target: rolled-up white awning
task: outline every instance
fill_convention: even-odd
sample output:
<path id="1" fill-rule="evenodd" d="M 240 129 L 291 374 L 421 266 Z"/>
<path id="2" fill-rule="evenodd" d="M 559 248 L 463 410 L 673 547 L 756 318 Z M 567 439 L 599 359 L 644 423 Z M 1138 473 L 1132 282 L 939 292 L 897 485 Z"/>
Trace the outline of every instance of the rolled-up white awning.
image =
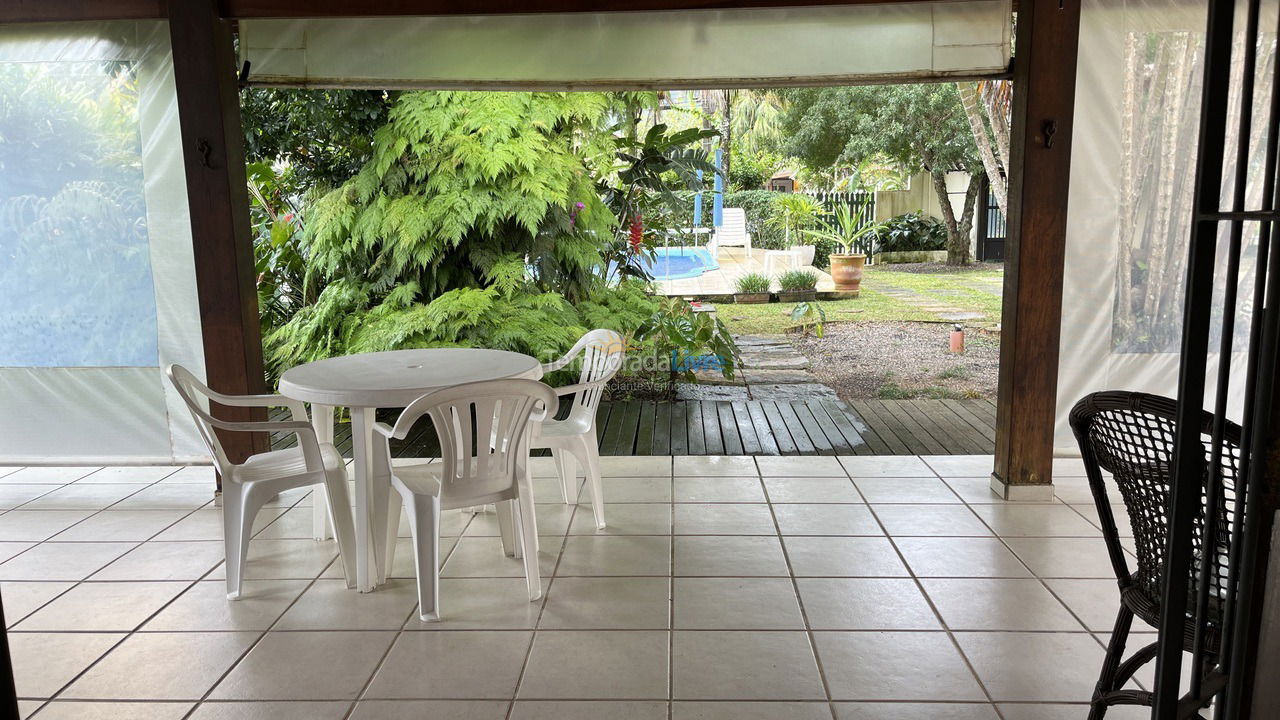
<path id="1" fill-rule="evenodd" d="M 250 64 L 249 83 L 256 85 L 319 87 L 527 89 L 547 90 L 775 86 L 810 84 L 853 84 L 993 75 L 1007 71 L 1010 55 L 1010 0 L 950 1 L 848 6 L 647 12 L 429 17 L 243 20 L 240 24 L 240 53 Z"/>

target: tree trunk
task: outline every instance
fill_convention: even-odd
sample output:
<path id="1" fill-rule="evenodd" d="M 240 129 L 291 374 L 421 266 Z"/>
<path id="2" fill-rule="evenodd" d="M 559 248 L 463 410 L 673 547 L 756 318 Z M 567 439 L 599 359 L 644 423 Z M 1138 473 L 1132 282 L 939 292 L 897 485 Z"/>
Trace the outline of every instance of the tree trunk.
<path id="1" fill-rule="evenodd" d="M 1010 147 L 1011 80 L 984 80 L 977 85 L 979 93 L 982 97 L 987 119 L 990 123 L 995 140 L 997 156 L 1004 167 L 1008 167 Z"/>
<path id="2" fill-rule="evenodd" d="M 995 154 L 984 118 L 976 83 L 972 82 L 958 82 L 957 86 L 978 152 L 990 183 L 991 190 L 1002 213 L 1006 213 L 1007 183 L 1001 171 L 1002 166 Z"/>
<path id="3" fill-rule="evenodd" d="M 732 122 L 733 95 L 735 91 L 729 90 L 722 90 L 721 100 L 722 104 L 721 125 L 720 129 L 722 154 L 721 165 L 726 192 L 729 188 L 729 178 L 731 167 L 731 152 L 733 135 Z"/>
<path id="4" fill-rule="evenodd" d="M 944 170 L 935 167 L 929 171 L 942 212 L 944 224 L 947 230 L 947 264 L 955 266 L 966 265 L 970 263 L 969 244 L 969 231 L 972 226 L 974 201 L 977 195 L 977 187 L 980 183 L 981 175 L 971 176 L 961 220 L 957 220 L 949 198 L 946 186 L 946 174 Z"/>
<path id="5" fill-rule="evenodd" d="M 970 240 L 983 180 L 983 175 L 971 172 L 969 183 L 966 192 L 962 215 L 957 228 L 957 233 L 960 239 L 963 250 L 963 261 L 957 264 L 967 264 L 971 261 L 970 250 Z"/>

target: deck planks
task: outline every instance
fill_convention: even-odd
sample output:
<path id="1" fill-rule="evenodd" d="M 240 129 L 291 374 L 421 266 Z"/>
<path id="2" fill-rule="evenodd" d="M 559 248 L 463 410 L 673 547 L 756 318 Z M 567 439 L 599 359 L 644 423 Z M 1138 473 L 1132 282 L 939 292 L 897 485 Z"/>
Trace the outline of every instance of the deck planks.
<path id="1" fill-rule="evenodd" d="M 836 400 L 811 399 L 806 401 L 722 400 L 660 402 L 644 401 L 602 402 L 597 417 L 597 438 L 601 455 L 796 455 L 991 454 L 994 450 L 995 406 L 990 400 L 886 400 L 858 399 L 847 404 Z M 439 448 L 429 421 L 415 427 L 404 441 L 393 442 L 392 453 L 397 457 L 435 457 Z M 335 423 L 335 444 L 345 456 L 351 457 L 351 423 L 345 420 Z M 294 435 L 273 435 L 273 450 L 295 445 Z M 379 420 L 393 421 L 395 411 L 379 411 Z"/>

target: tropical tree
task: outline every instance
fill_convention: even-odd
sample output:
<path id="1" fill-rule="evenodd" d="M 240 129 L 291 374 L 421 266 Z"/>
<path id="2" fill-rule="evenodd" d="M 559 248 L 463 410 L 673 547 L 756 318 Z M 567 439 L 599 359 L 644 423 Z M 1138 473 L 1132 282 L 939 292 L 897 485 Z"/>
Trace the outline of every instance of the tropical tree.
<path id="1" fill-rule="evenodd" d="M 732 116 L 732 132 L 735 139 L 734 147 L 747 154 L 758 154 L 762 152 L 776 150 L 782 143 L 784 138 L 781 125 L 786 102 L 776 90 L 741 90 L 733 97 Z"/>
<path id="2" fill-rule="evenodd" d="M 789 193 L 774 197 L 770 207 L 771 213 L 766 221 L 769 226 L 783 230 L 787 245 L 791 246 L 792 230 L 800 231 L 816 223 L 824 208 L 809 195 L 798 193 Z"/>
<path id="3" fill-rule="evenodd" d="M 787 92 L 790 103 L 783 122 L 789 136 L 785 150 L 813 168 L 860 164 L 865 159 L 881 156 L 908 168 L 918 168 L 929 172 L 948 233 L 948 264 L 966 264 L 970 261 L 969 240 L 983 169 L 955 86 L 951 84 L 907 85 L 796 89 Z M 971 175 L 959 218 L 953 209 L 946 186 L 946 173 L 952 170 L 965 170 Z"/>
<path id="4" fill-rule="evenodd" d="M 294 191 L 315 187 L 325 190 L 341 184 L 354 176 L 369 159 L 374 151 L 373 136 L 386 122 L 398 93 L 369 90 L 309 90 L 258 88 L 248 88 L 241 92 L 241 109 L 247 160 L 281 166 L 286 169 L 279 180 L 289 183 Z"/>

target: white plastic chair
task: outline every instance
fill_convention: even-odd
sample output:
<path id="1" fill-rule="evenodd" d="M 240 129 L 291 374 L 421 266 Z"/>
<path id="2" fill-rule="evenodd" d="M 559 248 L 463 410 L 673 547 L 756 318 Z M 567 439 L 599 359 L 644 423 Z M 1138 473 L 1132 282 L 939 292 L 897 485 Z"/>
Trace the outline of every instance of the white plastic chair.
<path id="1" fill-rule="evenodd" d="M 711 244 L 713 254 L 718 253 L 719 247 L 732 246 L 742 246 L 746 248 L 749 260 L 752 256 L 752 236 L 747 232 L 745 210 L 741 208 L 723 208 L 722 213 L 722 225 L 715 231 Z"/>
<path id="2" fill-rule="evenodd" d="M 530 601 L 542 597 L 537 555 L 537 534 L 531 480 L 528 470 L 528 432 L 530 421 L 536 422 L 555 410 L 558 400 L 551 387 L 533 380 L 512 379 L 469 383 L 429 393 L 407 406 L 393 428 L 382 422 L 375 425 L 374 473 L 390 474 L 394 489 L 389 517 L 399 518 L 401 501 L 406 505 L 414 546 L 419 599 L 419 617 L 424 621 L 439 621 L 439 528 L 441 511 L 496 503 L 506 554 L 523 557 Z M 423 414 L 430 416 L 441 445 L 441 462 L 428 465 L 392 466 L 389 439 L 403 439 Z"/>
<path id="3" fill-rule="evenodd" d="M 302 402 L 276 395 L 229 396 L 213 391 L 182 366 L 170 364 L 165 371 L 190 412 L 222 478 L 223 518 L 228 599 L 237 599 L 241 596 L 244 568 L 254 519 L 265 503 L 283 491 L 313 485 L 322 487 L 328 498 L 329 520 L 334 528 L 348 587 L 354 587 L 351 560 L 355 539 L 344 459 L 332 444 L 319 442 Z M 289 432 L 296 435 L 298 443 L 295 447 L 253 455 L 240 464 L 230 463 L 215 430 L 235 432 Z M 209 402 L 235 407 L 286 407 L 292 412 L 292 420 L 231 422 L 214 418 L 205 407 Z M 333 508 L 346 509 L 335 515 Z"/>
<path id="4" fill-rule="evenodd" d="M 576 502 L 577 495 L 575 460 L 583 467 L 592 501 L 594 517 L 597 528 L 605 527 L 596 425 L 597 409 L 606 384 L 620 369 L 625 351 L 623 337 L 612 330 L 598 329 L 587 333 L 560 359 L 542 366 L 544 374 L 564 368 L 581 355 L 581 370 L 578 383 L 555 389 L 557 396 L 574 395 L 572 408 L 563 420 L 548 419 L 533 428 L 531 443 L 533 449 L 547 448 L 552 451 L 561 480 L 565 503 Z"/>

